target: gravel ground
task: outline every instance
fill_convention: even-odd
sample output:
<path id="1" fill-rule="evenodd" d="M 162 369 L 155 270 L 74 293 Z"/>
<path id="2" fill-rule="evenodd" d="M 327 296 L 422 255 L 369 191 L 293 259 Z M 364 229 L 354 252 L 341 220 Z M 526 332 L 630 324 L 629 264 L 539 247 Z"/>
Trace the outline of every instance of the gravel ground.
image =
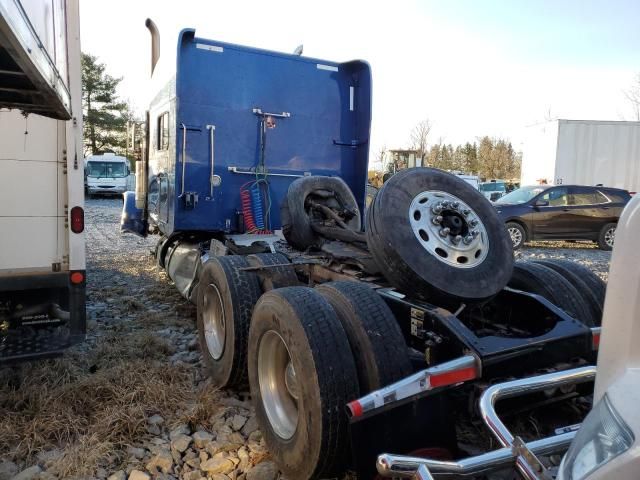
<path id="1" fill-rule="evenodd" d="M 606 282 L 608 279 L 608 275 L 611 257 L 611 252 L 600 250 L 594 243 L 588 242 L 565 242 L 556 241 L 552 242 L 529 242 L 522 248 L 516 252 L 516 260 L 531 260 L 547 258 L 550 259 L 563 259 L 572 260 L 589 268 L 598 275 Z"/>
<path id="2" fill-rule="evenodd" d="M 284 478 L 270 459 L 247 397 L 218 391 L 208 383 L 202 364 L 195 331 L 195 307 L 180 296 L 164 273 L 158 268 L 150 254 L 158 237 L 144 239 L 119 233 L 120 203 L 119 199 L 92 199 L 86 201 L 87 299 L 88 334 L 86 342 L 70 350 L 63 359 L 28 363 L 13 369 L 0 370 L 0 377 L 9 381 L 0 385 L 0 480 L 67 479 L 147 480 L 151 478 L 167 480 L 275 480 Z"/>
<path id="3" fill-rule="evenodd" d="M 52 480 L 65 478 L 123 480 L 173 479 L 178 480 L 275 480 L 284 478 L 270 459 L 246 395 L 218 391 L 207 382 L 198 347 L 194 322 L 196 308 L 181 297 L 150 255 L 158 237 L 143 239 L 119 233 L 120 202 L 116 199 L 93 199 L 86 201 L 88 338 L 86 342 L 70 350 L 63 359 L 25 364 L 17 368 L 0 370 L 0 377 L 9 381 L 0 385 L 0 480 Z M 533 242 L 516 253 L 516 259 L 563 258 L 572 259 L 589 267 L 606 280 L 611 256 L 588 243 Z"/>

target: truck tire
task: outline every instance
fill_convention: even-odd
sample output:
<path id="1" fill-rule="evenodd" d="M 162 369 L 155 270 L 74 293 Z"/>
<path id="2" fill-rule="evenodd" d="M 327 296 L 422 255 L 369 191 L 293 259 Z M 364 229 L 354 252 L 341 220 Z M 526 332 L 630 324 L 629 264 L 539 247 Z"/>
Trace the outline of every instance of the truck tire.
<path id="1" fill-rule="evenodd" d="M 613 247 L 615 238 L 615 232 L 617 227 L 617 223 L 609 223 L 604 226 L 600 232 L 598 239 L 598 245 L 601 250 L 611 251 Z"/>
<path id="2" fill-rule="evenodd" d="M 246 257 L 250 265 L 255 267 L 262 266 L 283 265 L 285 266 L 272 267 L 268 269 L 269 275 L 258 275 L 263 293 L 272 289 L 301 285 L 294 268 L 290 263 L 289 259 L 284 255 L 280 253 L 262 253 L 260 254 L 253 254 Z"/>
<path id="3" fill-rule="evenodd" d="M 602 319 L 606 287 L 605 282 L 589 269 L 581 265 L 567 260 L 557 259 L 551 259 L 547 260 L 537 260 L 533 262 L 552 269 L 556 271 L 571 283 L 581 296 L 585 304 L 589 309 L 595 325 L 600 327 Z"/>
<path id="4" fill-rule="evenodd" d="M 506 223 L 506 228 L 509 234 L 512 244 L 514 250 L 517 250 L 523 246 L 524 242 L 528 241 L 525 229 L 520 224 L 513 222 Z"/>
<path id="5" fill-rule="evenodd" d="M 332 306 L 346 333 L 357 368 L 361 395 L 388 385 L 412 373 L 411 363 L 403 334 L 393 314 L 385 302 L 372 288 L 359 282 L 347 281 L 337 281 L 319 285 L 316 289 Z"/>
<path id="6" fill-rule="evenodd" d="M 321 237 L 313 230 L 311 225 L 312 219 L 310 210 L 306 207 L 306 200 L 315 191 L 328 191 L 333 192 L 341 204 L 356 214 L 350 219 L 346 223 L 349 228 L 355 231 L 361 231 L 361 215 L 355 198 L 348 186 L 340 177 L 312 176 L 297 179 L 290 185 L 280 210 L 283 234 L 288 242 L 297 249 L 303 251 L 313 246 L 319 246 L 322 241 Z"/>
<path id="7" fill-rule="evenodd" d="M 588 326 L 594 326 L 597 320 L 593 318 L 590 311 L 583 302 L 581 296 L 574 286 L 559 273 L 548 267 L 530 262 L 515 262 L 513 274 L 508 286 L 523 291 L 536 294 L 541 296 L 577 320 Z"/>
<path id="8" fill-rule="evenodd" d="M 197 294 L 197 325 L 199 341 L 203 359 L 209 375 L 215 385 L 219 387 L 234 387 L 247 385 L 247 344 L 252 311 L 261 293 L 258 277 L 253 273 L 240 270 L 250 265 L 245 257 L 239 256 L 212 257 L 203 266 Z"/>
<path id="9" fill-rule="evenodd" d="M 302 480 L 337 477 L 344 472 L 349 453 L 348 421 L 344 405 L 358 397 L 358 379 L 354 362 L 344 330 L 329 303 L 316 290 L 305 287 L 288 287 L 264 293 L 254 309 L 249 339 L 249 381 L 256 410 L 257 420 L 271 454 L 287 478 Z"/>
<path id="10" fill-rule="evenodd" d="M 389 179 L 380 190 L 368 210 L 366 234 L 367 244 L 386 279 L 399 290 L 440 305 L 455 307 L 461 303 L 481 302 L 497 294 L 507 283 L 511 277 L 513 266 L 513 250 L 508 233 L 490 202 L 480 193 L 462 179 L 437 169 L 427 168 L 412 168 L 398 173 Z"/>

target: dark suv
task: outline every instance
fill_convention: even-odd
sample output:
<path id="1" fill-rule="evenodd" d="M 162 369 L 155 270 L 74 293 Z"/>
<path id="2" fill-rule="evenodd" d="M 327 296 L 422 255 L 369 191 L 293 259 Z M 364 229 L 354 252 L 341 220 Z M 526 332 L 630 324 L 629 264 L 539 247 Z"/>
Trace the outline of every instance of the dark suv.
<path id="1" fill-rule="evenodd" d="M 534 240 L 589 240 L 597 242 L 602 250 L 612 250 L 617 222 L 624 207 L 631 197 L 628 191 L 616 188 L 566 185 L 554 186 L 543 185 L 523 187 L 508 194 L 501 198 L 494 204 L 500 216 L 504 221 L 511 237 L 514 249 L 520 248 L 525 241 Z"/>

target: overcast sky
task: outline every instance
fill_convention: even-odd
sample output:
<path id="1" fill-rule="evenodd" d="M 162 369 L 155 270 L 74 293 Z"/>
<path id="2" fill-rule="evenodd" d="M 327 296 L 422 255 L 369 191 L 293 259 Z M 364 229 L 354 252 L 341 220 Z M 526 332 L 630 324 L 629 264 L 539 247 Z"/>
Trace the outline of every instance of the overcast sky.
<path id="1" fill-rule="evenodd" d="M 319 1 L 113 0 L 108 1 L 81 0 L 82 51 L 98 56 L 112 75 L 124 77 L 119 92 L 141 113 L 146 106 L 150 43 L 144 20 L 150 16 L 160 28 L 162 52 L 174 51 L 179 30 L 194 26 L 197 36 L 291 53 L 298 44 L 304 44 L 304 55 L 338 61 L 365 59 L 371 64 L 373 75 L 373 124 L 371 144 L 372 157 L 383 144 L 389 148 L 407 147 L 411 128 L 424 117 L 432 120 L 433 130 L 430 143 L 472 141 L 482 135 L 508 137 L 519 149 L 527 127 L 548 117 L 611 120 L 631 119 L 631 110 L 623 94 L 640 70 L 640 0 L 581 1 L 577 0 L 431 1 Z"/>

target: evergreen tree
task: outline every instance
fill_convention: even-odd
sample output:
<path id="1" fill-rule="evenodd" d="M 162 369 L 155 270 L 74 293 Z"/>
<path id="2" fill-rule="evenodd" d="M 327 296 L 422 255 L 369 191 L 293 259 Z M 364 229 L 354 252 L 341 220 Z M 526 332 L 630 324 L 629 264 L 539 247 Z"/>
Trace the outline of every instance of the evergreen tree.
<path id="1" fill-rule="evenodd" d="M 121 101 L 117 98 L 116 89 L 122 78 L 115 78 L 107 74 L 105 64 L 98 62 L 97 57 L 83 53 L 82 58 L 83 107 L 84 137 L 84 144 L 85 155 L 96 154 L 111 152 L 121 154 L 125 153 L 127 142 L 127 121 L 132 115 L 127 103 Z"/>

